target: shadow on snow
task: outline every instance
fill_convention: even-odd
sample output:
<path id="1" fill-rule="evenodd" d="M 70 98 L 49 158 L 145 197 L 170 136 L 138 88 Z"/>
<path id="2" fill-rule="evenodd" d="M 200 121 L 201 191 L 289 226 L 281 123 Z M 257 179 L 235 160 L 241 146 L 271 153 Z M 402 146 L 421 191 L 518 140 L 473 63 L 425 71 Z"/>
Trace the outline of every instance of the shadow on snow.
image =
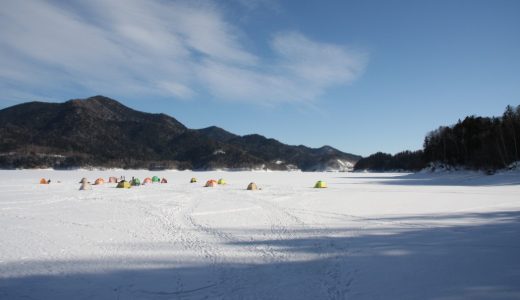
<path id="1" fill-rule="evenodd" d="M 407 173 L 402 175 L 392 176 L 354 176 L 339 177 L 346 179 L 352 179 L 356 180 L 349 184 L 358 184 L 357 180 L 364 184 L 368 181 L 375 184 L 394 185 L 425 186 L 497 186 L 520 185 L 520 172 L 515 172 L 515 171 L 499 173 L 492 175 L 487 175 L 481 172 L 468 172 L 455 172 L 433 173 Z"/>
<path id="2" fill-rule="evenodd" d="M 477 213 L 456 214 L 437 217 L 420 216 L 405 218 L 381 218 L 376 220 L 388 226 L 362 229 L 357 234 L 343 235 L 357 231 L 351 228 L 293 230 L 293 234 L 276 239 L 227 241 L 226 246 L 242 249 L 269 249 L 278 254 L 272 261 L 256 264 L 241 262 L 238 257 L 235 262 L 201 262 L 188 265 L 166 259 L 137 259 L 109 258 L 92 261 L 28 261 L 2 264 L 0 291 L 1 299 L 178 299 L 427 299 L 520 299 L 520 212 Z M 473 225 L 453 225 L 441 227 L 402 227 L 415 218 L 474 220 Z M 73 267 L 76 273 L 64 273 L 7 277 L 4 272 L 28 273 L 34 270 L 58 270 L 65 266 Z M 302 255 L 308 259 L 297 260 L 284 259 L 285 255 Z M 155 251 L 164 250 L 165 245 L 160 246 Z"/>

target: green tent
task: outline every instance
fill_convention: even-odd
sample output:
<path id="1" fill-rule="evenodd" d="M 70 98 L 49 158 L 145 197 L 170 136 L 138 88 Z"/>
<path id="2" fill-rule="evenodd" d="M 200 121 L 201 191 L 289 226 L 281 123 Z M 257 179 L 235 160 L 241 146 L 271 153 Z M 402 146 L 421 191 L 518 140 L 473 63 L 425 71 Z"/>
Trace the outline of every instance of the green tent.
<path id="1" fill-rule="evenodd" d="M 160 182 L 160 178 L 156 176 L 153 176 L 152 178 L 152 182 L 155 183 L 159 183 Z"/>
<path id="2" fill-rule="evenodd" d="M 138 178 L 134 178 L 131 182 L 131 185 L 134 186 L 140 186 L 141 184 L 140 180 Z"/>
<path id="3" fill-rule="evenodd" d="M 327 188 L 327 183 L 323 181 L 319 180 L 321 181 L 316 182 L 315 186 L 313 187 L 316 188 Z"/>

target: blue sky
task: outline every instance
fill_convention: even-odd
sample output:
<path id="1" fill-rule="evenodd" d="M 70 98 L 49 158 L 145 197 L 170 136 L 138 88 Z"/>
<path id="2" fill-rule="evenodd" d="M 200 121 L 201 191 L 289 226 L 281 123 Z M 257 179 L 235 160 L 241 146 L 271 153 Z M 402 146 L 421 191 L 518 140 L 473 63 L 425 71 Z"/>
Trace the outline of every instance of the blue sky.
<path id="1" fill-rule="evenodd" d="M 215 125 L 238 134 L 258 133 L 291 144 L 303 144 L 315 147 L 330 145 L 344 151 L 364 155 L 380 151 L 394 153 L 407 149 L 421 149 L 425 133 L 442 125 L 449 125 L 468 115 L 500 115 L 507 104 L 520 105 L 520 1 L 350 1 L 344 0 L 310 1 L 242 0 L 213 1 L 119 0 L 66 1 L 3 0 L 0 10 L 0 108 L 34 100 L 58 102 L 100 94 L 114 98 L 135 109 L 170 114 L 192 129 Z"/>

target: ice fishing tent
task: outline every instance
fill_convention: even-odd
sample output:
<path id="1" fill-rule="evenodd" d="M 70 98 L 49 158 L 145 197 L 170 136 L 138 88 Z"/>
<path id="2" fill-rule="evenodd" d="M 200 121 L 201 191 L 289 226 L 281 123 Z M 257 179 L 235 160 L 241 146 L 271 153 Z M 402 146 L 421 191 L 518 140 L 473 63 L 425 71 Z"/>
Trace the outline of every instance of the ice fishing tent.
<path id="1" fill-rule="evenodd" d="M 141 184 L 140 180 L 137 178 L 133 178 L 130 183 L 131 183 L 132 186 L 140 186 Z"/>
<path id="2" fill-rule="evenodd" d="M 226 185 L 227 184 L 225 180 L 222 178 L 220 178 L 217 183 L 220 185 Z"/>
<path id="3" fill-rule="evenodd" d="M 45 178 L 41 178 L 39 183 L 42 184 L 48 184 L 48 182 Z"/>
<path id="4" fill-rule="evenodd" d="M 160 182 L 161 183 L 167 183 L 167 179 L 166 178 L 162 178 Z"/>
<path id="5" fill-rule="evenodd" d="M 148 177 L 143 180 L 143 184 L 147 184 L 152 183 L 152 179 Z"/>
<path id="6" fill-rule="evenodd" d="M 205 185 L 205 187 L 216 187 L 218 184 L 216 180 L 208 180 Z"/>
<path id="7" fill-rule="evenodd" d="M 317 181 L 314 187 L 315 188 L 327 188 L 327 183 L 321 180 L 320 180 L 318 181 Z"/>
<path id="8" fill-rule="evenodd" d="M 155 183 L 159 183 L 160 182 L 160 178 L 157 176 L 153 176 L 152 178 L 152 182 Z"/>
<path id="9" fill-rule="evenodd" d="M 130 182 L 126 181 L 127 180 L 123 180 L 121 181 L 117 184 L 117 188 L 127 188 L 127 189 L 131 187 L 131 186 Z"/>
<path id="10" fill-rule="evenodd" d="M 252 182 L 247 186 L 247 190 L 258 190 L 258 189 L 257 185 L 253 182 Z"/>
<path id="11" fill-rule="evenodd" d="M 90 183 L 86 182 L 82 182 L 80 187 L 79 190 L 92 190 L 92 185 L 91 187 Z"/>
<path id="12" fill-rule="evenodd" d="M 117 183 L 118 182 L 117 178 L 112 176 L 113 177 L 109 177 L 109 183 Z"/>
<path id="13" fill-rule="evenodd" d="M 196 183 L 197 181 L 197 179 L 193 177 L 192 179 L 191 177 L 190 183 Z"/>
<path id="14" fill-rule="evenodd" d="M 104 184 L 104 180 L 103 178 L 100 178 L 96 179 L 94 184 L 96 185 L 100 185 Z"/>

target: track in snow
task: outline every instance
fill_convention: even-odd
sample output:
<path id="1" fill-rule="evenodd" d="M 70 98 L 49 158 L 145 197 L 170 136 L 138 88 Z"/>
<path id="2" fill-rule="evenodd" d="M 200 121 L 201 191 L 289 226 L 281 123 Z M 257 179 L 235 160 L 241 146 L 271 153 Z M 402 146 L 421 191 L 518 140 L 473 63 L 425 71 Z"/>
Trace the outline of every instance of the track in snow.
<path id="1" fill-rule="evenodd" d="M 409 299 L 456 298 L 460 295 L 486 299 L 514 299 L 519 293 L 520 282 L 515 274 L 520 265 L 517 259 L 520 216 L 519 185 L 501 185 L 498 177 L 479 177 L 497 180 L 484 186 L 468 185 L 467 175 L 459 182 L 437 186 L 408 184 L 402 175 L 345 174 L 325 173 L 211 173 L 163 172 L 172 184 L 144 186 L 127 190 L 115 189 L 113 185 L 97 186 L 90 192 L 77 191 L 79 178 L 114 175 L 109 172 L 0 171 L 0 188 L 3 192 L 0 202 L 0 298 L 15 299 L 19 298 L 182 299 Z M 210 189 L 186 182 L 192 177 L 227 178 L 230 185 Z M 329 181 L 329 189 L 317 190 L 310 188 L 317 178 Z M 55 184 L 43 186 L 33 184 L 41 177 L 52 177 Z M 252 179 L 263 188 L 254 192 L 243 190 Z M 150 176 L 146 171 L 128 171 L 133 176 Z"/>

